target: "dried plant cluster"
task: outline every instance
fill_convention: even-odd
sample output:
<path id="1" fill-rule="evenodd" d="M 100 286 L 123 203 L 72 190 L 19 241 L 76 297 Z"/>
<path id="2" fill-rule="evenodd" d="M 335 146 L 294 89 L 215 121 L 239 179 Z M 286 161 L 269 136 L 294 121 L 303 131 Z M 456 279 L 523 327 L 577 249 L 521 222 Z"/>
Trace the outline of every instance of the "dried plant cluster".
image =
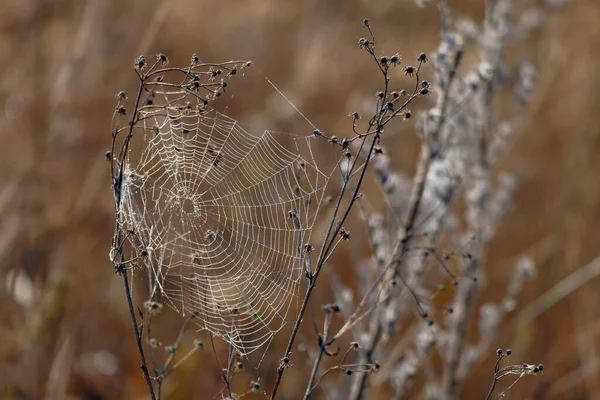
<path id="1" fill-rule="evenodd" d="M 6 60 L 0 78 L 0 140 L 6 150 L 0 160 L 0 300 L 0 399 L 81 399 L 193 398 L 362 399 L 397 398 L 577 399 L 598 397 L 600 264 L 598 249 L 600 142 L 598 51 L 600 4 L 597 0 L 460 0 L 446 1 L 346 0 L 342 2 L 261 0 L 249 2 L 66 0 L 47 2 L 24 0 L 0 2 L 0 47 Z M 114 103 L 113 136 L 108 133 Z"/>
<path id="2" fill-rule="evenodd" d="M 172 68 L 164 54 L 151 61 L 140 55 L 134 65 L 140 84 L 131 112 L 126 106 L 127 96 L 121 91 L 113 120 L 113 146 L 105 156 L 110 161 L 116 209 L 116 229 L 110 258 L 123 281 L 144 376 L 152 398 L 162 398 L 164 380 L 208 340 L 224 387 L 218 396 L 230 399 L 256 395 L 277 399 L 286 376 L 294 373 L 294 363 L 308 362 L 311 367 L 305 382 L 304 397 L 365 399 L 385 388 L 388 398 L 403 399 L 419 390 L 429 399 L 456 399 L 460 383 L 490 351 L 506 314 L 514 311 L 525 280 L 535 275 L 535 264 L 527 257 L 518 262 L 501 301 L 476 306 L 475 298 L 487 283 L 483 271 L 486 251 L 510 205 L 515 179 L 496 168 L 524 114 L 535 84 L 535 69 L 525 60 L 516 65 L 506 64 L 506 46 L 537 27 L 529 18 L 515 23 L 514 6 L 510 0 L 488 1 L 482 25 L 454 17 L 445 0 L 437 2 L 442 22 L 441 41 L 435 53 L 404 59 L 398 54 L 388 55 L 378 48 L 369 20 L 362 21 L 366 34 L 357 45 L 370 58 L 381 84 L 372 101 L 372 115 L 351 112 L 348 133 L 332 135 L 314 127 L 313 135 L 279 138 L 268 132 L 255 138 L 237 126 L 237 122 L 214 112 L 234 76 L 252 63 L 239 61 L 207 65 L 194 55 L 188 67 Z M 392 167 L 385 141 L 403 122 L 412 119 L 421 145 L 413 178 Z M 541 375 L 543 364 L 499 365 L 513 350 L 500 350 L 486 399 L 505 395 L 523 375 Z M 351 231 L 365 230 L 372 257 L 337 269 L 329 266 L 332 255 L 359 240 Z M 174 345 L 164 346 L 153 333 L 165 304 L 186 316 Z M 276 368 L 262 364 L 275 334 L 289 336 Z M 148 275 L 147 302 L 136 311 L 131 276 Z M 377 184 L 386 207 L 375 210 L 364 191 L 369 182 Z M 313 295 L 322 281 L 331 286 L 333 302 L 317 306 Z M 191 321 L 197 322 L 196 337 L 186 354 L 179 354 Z M 498 110 L 498 98 L 512 90 L 517 111 Z M 146 147 L 137 163 L 131 161 L 138 135 L 145 137 Z M 252 377 L 241 392 L 233 381 L 240 372 L 249 372 Z M 498 381 L 509 376 L 517 377 L 500 394 L 494 394 Z M 226 360 L 220 359 L 215 342 L 221 340 L 229 346 Z M 343 274 L 357 274 L 360 286 L 347 287 Z M 322 238 L 313 233 L 316 220 L 325 221 Z M 315 154 L 326 155 L 331 160 L 319 163 Z M 251 353 L 259 349 L 262 356 L 252 358 Z M 285 141 L 296 144 L 286 151 Z M 422 77 L 427 69 L 432 82 Z"/>

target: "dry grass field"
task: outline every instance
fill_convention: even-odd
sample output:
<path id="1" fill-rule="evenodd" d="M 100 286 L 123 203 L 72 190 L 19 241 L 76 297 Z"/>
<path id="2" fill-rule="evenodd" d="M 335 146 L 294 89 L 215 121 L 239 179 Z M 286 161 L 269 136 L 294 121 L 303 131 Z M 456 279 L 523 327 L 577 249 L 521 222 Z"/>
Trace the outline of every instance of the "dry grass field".
<path id="1" fill-rule="evenodd" d="M 313 130 L 287 110 L 287 103 L 260 76 L 268 77 L 315 125 L 329 132 L 349 130 L 348 114 L 379 89 L 373 65 L 357 47 L 363 18 L 369 17 L 377 39 L 377 48 L 411 61 L 421 52 L 433 53 L 439 42 L 440 19 L 435 4 L 419 9 L 412 0 L 199 1 L 4 0 L 0 5 L 0 147 L 4 149 L 0 164 L 0 397 L 8 399 L 134 399 L 149 398 L 141 372 L 122 282 L 108 257 L 115 225 L 109 166 L 104 156 L 111 144 L 111 119 L 118 91 L 135 92 L 137 82 L 132 63 L 138 55 L 169 54 L 170 65 L 187 65 L 193 52 L 206 61 L 253 60 L 254 71 L 235 79 L 228 115 L 250 124 L 255 130 L 274 129 L 304 134 Z M 526 281 L 516 307 L 501 324 L 487 357 L 479 361 L 461 385 L 459 399 L 483 399 L 490 388 L 497 348 L 512 348 L 514 362 L 544 363 L 544 375 L 521 379 L 505 396 L 512 399 L 600 399 L 600 94 L 600 3 L 596 0 L 576 0 L 547 15 L 542 25 L 528 37 L 507 47 L 508 60 L 528 59 L 539 71 L 533 97 L 498 167 L 515 175 L 516 185 L 512 205 L 485 253 L 486 282 L 475 303 L 501 300 L 515 264 L 522 256 L 532 256 L 537 268 L 536 278 Z M 162 397 L 176 399 L 220 398 L 223 383 L 211 351 L 195 354 L 169 377 Z M 413 174 L 420 144 L 408 122 L 384 139 L 393 167 Z M 311 366 L 297 358 L 283 377 L 281 399 L 302 398 Z M 286 330 L 272 343 L 261 364 L 261 383 L 267 388 L 272 387 L 287 337 Z M 329 266 L 340 271 L 365 253 L 358 219 L 352 246 L 336 252 Z M 484 8 L 482 0 L 449 0 L 455 14 L 481 20 Z M 177 315 L 165 315 L 164 323 L 154 327 L 157 336 L 174 337 L 182 320 Z M 327 284 L 315 293 L 315 305 L 332 301 Z M 369 398 L 390 398 L 384 383 L 369 392 Z M 239 393 L 253 377 L 250 372 L 241 372 Z M 421 383 L 407 397 L 426 398 Z M 382 370 L 372 378 L 385 380 L 386 359 L 381 357 Z M 513 112 L 510 95 L 497 107 Z M 227 358 L 227 344 L 217 342 L 217 353 Z M 359 276 L 345 275 L 346 285 L 358 285 Z M 526 17 L 527 9 L 515 1 L 516 12 Z M 416 112 L 427 104 L 421 100 L 411 107 Z M 371 207 L 379 207 L 377 195 L 370 196 Z M 419 374 L 417 382 L 426 382 L 427 374 Z M 467 340 L 477 340 L 476 328 Z M 465 68 L 476 61 L 466 57 Z"/>

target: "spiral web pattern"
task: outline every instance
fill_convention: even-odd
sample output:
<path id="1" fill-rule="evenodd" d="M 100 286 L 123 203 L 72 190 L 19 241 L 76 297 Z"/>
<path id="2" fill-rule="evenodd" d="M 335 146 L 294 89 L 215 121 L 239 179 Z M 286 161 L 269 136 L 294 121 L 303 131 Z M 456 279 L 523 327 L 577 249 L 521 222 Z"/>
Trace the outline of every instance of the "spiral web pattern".
<path id="1" fill-rule="evenodd" d="M 137 257 L 147 269 L 151 298 L 168 305 L 183 314 L 195 313 L 201 328 L 227 341 L 242 354 L 248 354 L 270 341 L 273 335 L 285 325 L 305 268 L 306 248 L 327 181 L 327 176 L 316 167 L 311 146 L 313 138 L 266 131 L 256 136 L 243 130 L 236 121 L 222 114 L 215 114 L 189 107 L 168 107 L 143 113 L 145 144 L 137 163 L 130 162 L 124 174 L 122 217 Z"/>

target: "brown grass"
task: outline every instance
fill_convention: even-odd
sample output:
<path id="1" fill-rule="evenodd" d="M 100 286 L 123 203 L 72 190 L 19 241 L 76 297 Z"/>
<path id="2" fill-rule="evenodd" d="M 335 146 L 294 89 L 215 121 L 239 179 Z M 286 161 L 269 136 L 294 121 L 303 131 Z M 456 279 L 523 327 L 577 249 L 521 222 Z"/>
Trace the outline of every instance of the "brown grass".
<path id="1" fill-rule="evenodd" d="M 0 161 L 0 299 L 3 311 L 0 315 L 0 389 L 6 398 L 87 398 L 128 399 L 143 396 L 145 392 L 120 281 L 115 277 L 108 256 L 113 228 L 113 210 L 108 167 L 103 157 L 110 144 L 110 120 L 117 91 L 134 92 L 136 82 L 131 63 L 138 54 L 167 53 L 174 65 L 184 65 L 194 52 L 206 60 L 252 59 L 261 72 L 275 82 L 316 125 L 339 131 L 348 127 L 347 113 L 376 87 L 370 65 L 356 49 L 362 18 L 368 16 L 377 28 L 378 45 L 391 53 L 398 51 L 407 58 L 436 46 L 439 24 L 435 7 L 420 11 L 410 1 L 295 1 L 255 0 L 244 2 L 58 0 L 51 2 L 15 1 L 0 5 L 0 54 L 4 55 L 0 81 L 0 147 L 5 149 Z M 511 391 L 513 398 L 589 398 L 600 395 L 598 372 L 600 361 L 600 280 L 595 277 L 531 320 L 518 320 L 519 308 L 534 301 L 561 280 L 598 256 L 600 209 L 600 141 L 599 6 L 596 0 L 581 0 L 555 15 L 530 39 L 510 49 L 512 57 L 527 56 L 540 68 L 539 82 L 527 118 L 501 165 L 519 178 L 514 206 L 488 250 L 486 299 L 500 300 L 516 259 L 523 254 L 532 255 L 539 265 L 536 279 L 527 283 L 518 309 L 504 325 L 496 347 L 511 347 L 520 360 L 544 363 L 547 367 L 544 377 L 524 380 Z M 171 398 L 198 398 L 195 392 L 216 394 L 221 386 L 216 368 L 201 368 L 212 359 L 207 353 L 187 363 L 173 375 L 166 394 Z M 461 389 L 463 398 L 484 398 L 492 378 L 494 357 L 492 353 L 469 377 Z M 263 110 L 259 120 L 267 128 L 294 130 L 257 92 L 251 110 Z M 395 167 L 414 165 L 416 146 L 408 129 L 386 145 L 407 143 L 396 151 Z M 456 0 L 456 11 L 478 17 L 482 11 L 476 0 Z M 281 387 L 287 398 L 298 398 L 304 387 L 294 395 L 295 374 L 289 374 Z M 267 355 L 264 365 L 274 373 L 280 351 Z M 241 93 L 254 89 L 252 80 L 237 80 L 235 89 Z M 19 279 L 7 280 L 8 275 L 26 277 L 30 293 L 22 287 Z M 348 259 L 342 251 L 334 261 L 341 263 Z M 242 105 L 233 98 L 233 109 L 246 110 Z M 249 111 L 232 117 L 249 119 Z M 265 374 L 264 381 L 272 383 L 273 375 Z M 304 373 L 310 366 L 294 365 Z"/>

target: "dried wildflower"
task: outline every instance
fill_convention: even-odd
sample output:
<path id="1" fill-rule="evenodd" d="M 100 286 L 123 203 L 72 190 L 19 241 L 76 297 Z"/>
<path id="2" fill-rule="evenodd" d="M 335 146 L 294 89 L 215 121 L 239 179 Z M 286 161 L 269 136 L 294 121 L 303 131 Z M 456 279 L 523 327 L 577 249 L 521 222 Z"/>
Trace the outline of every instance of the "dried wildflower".
<path id="1" fill-rule="evenodd" d="M 343 241 L 344 240 L 350 240 L 351 236 L 350 232 L 342 228 L 340 231 L 340 235 Z"/>
<path id="2" fill-rule="evenodd" d="M 322 309 L 327 312 L 340 312 L 340 307 L 336 304 L 327 304 L 323 306 L 322 305 Z"/>
<path id="3" fill-rule="evenodd" d="M 147 301 L 144 303 L 144 307 L 150 314 L 151 315 L 155 315 L 159 313 L 162 309 L 163 305 L 155 301 Z"/>
<path id="4" fill-rule="evenodd" d="M 280 363 L 279 368 L 281 369 L 285 369 L 291 367 L 292 365 L 290 361 L 290 358 L 286 356 L 280 360 Z"/>
<path id="5" fill-rule="evenodd" d="M 164 54 L 161 53 L 157 55 L 157 60 L 160 61 L 161 65 L 165 66 L 166 65 L 167 65 L 169 61 L 167 56 Z"/>
<path id="6" fill-rule="evenodd" d="M 146 67 L 147 63 L 144 55 L 140 55 L 135 61 L 134 64 L 134 68 L 141 71 L 142 70 Z"/>
<path id="7" fill-rule="evenodd" d="M 419 57 L 418 57 L 417 61 L 424 63 L 426 63 L 428 60 L 426 53 L 420 53 Z"/>
<path id="8" fill-rule="evenodd" d="M 233 66 L 231 70 L 229 72 L 227 76 L 230 77 L 231 77 L 237 74 L 237 70 L 238 68 L 236 64 L 235 66 Z"/>
<path id="9" fill-rule="evenodd" d="M 196 339 L 193 341 L 193 345 L 196 349 L 204 351 L 204 346 L 202 341 L 198 339 Z"/>
<path id="10" fill-rule="evenodd" d="M 195 54 L 193 54 L 191 58 L 191 63 L 192 65 L 196 65 L 200 64 L 201 60 L 200 62 L 199 56 L 198 56 Z"/>
<path id="11" fill-rule="evenodd" d="M 415 72 L 416 72 L 416 68 L 414 66 L 408 65 L 408 66 L 403 67 L 404 73 L 406 76 L 413 77 Z"/>
<path id="12" fill-rule="evenodd" d="M 370 365 L 368 372 L 369 373 L 376 373 L 380 368 L 380 364 L 378 362 L 374 362 L 374 363 Z"/>
<path id="13" fill-rule="evenodd" d="M 261 391 L 261 386 L 259 382 L 255 381 L 251 381 L 250 386 L 251 391 L 254 393 L 260 393 Z"/>

